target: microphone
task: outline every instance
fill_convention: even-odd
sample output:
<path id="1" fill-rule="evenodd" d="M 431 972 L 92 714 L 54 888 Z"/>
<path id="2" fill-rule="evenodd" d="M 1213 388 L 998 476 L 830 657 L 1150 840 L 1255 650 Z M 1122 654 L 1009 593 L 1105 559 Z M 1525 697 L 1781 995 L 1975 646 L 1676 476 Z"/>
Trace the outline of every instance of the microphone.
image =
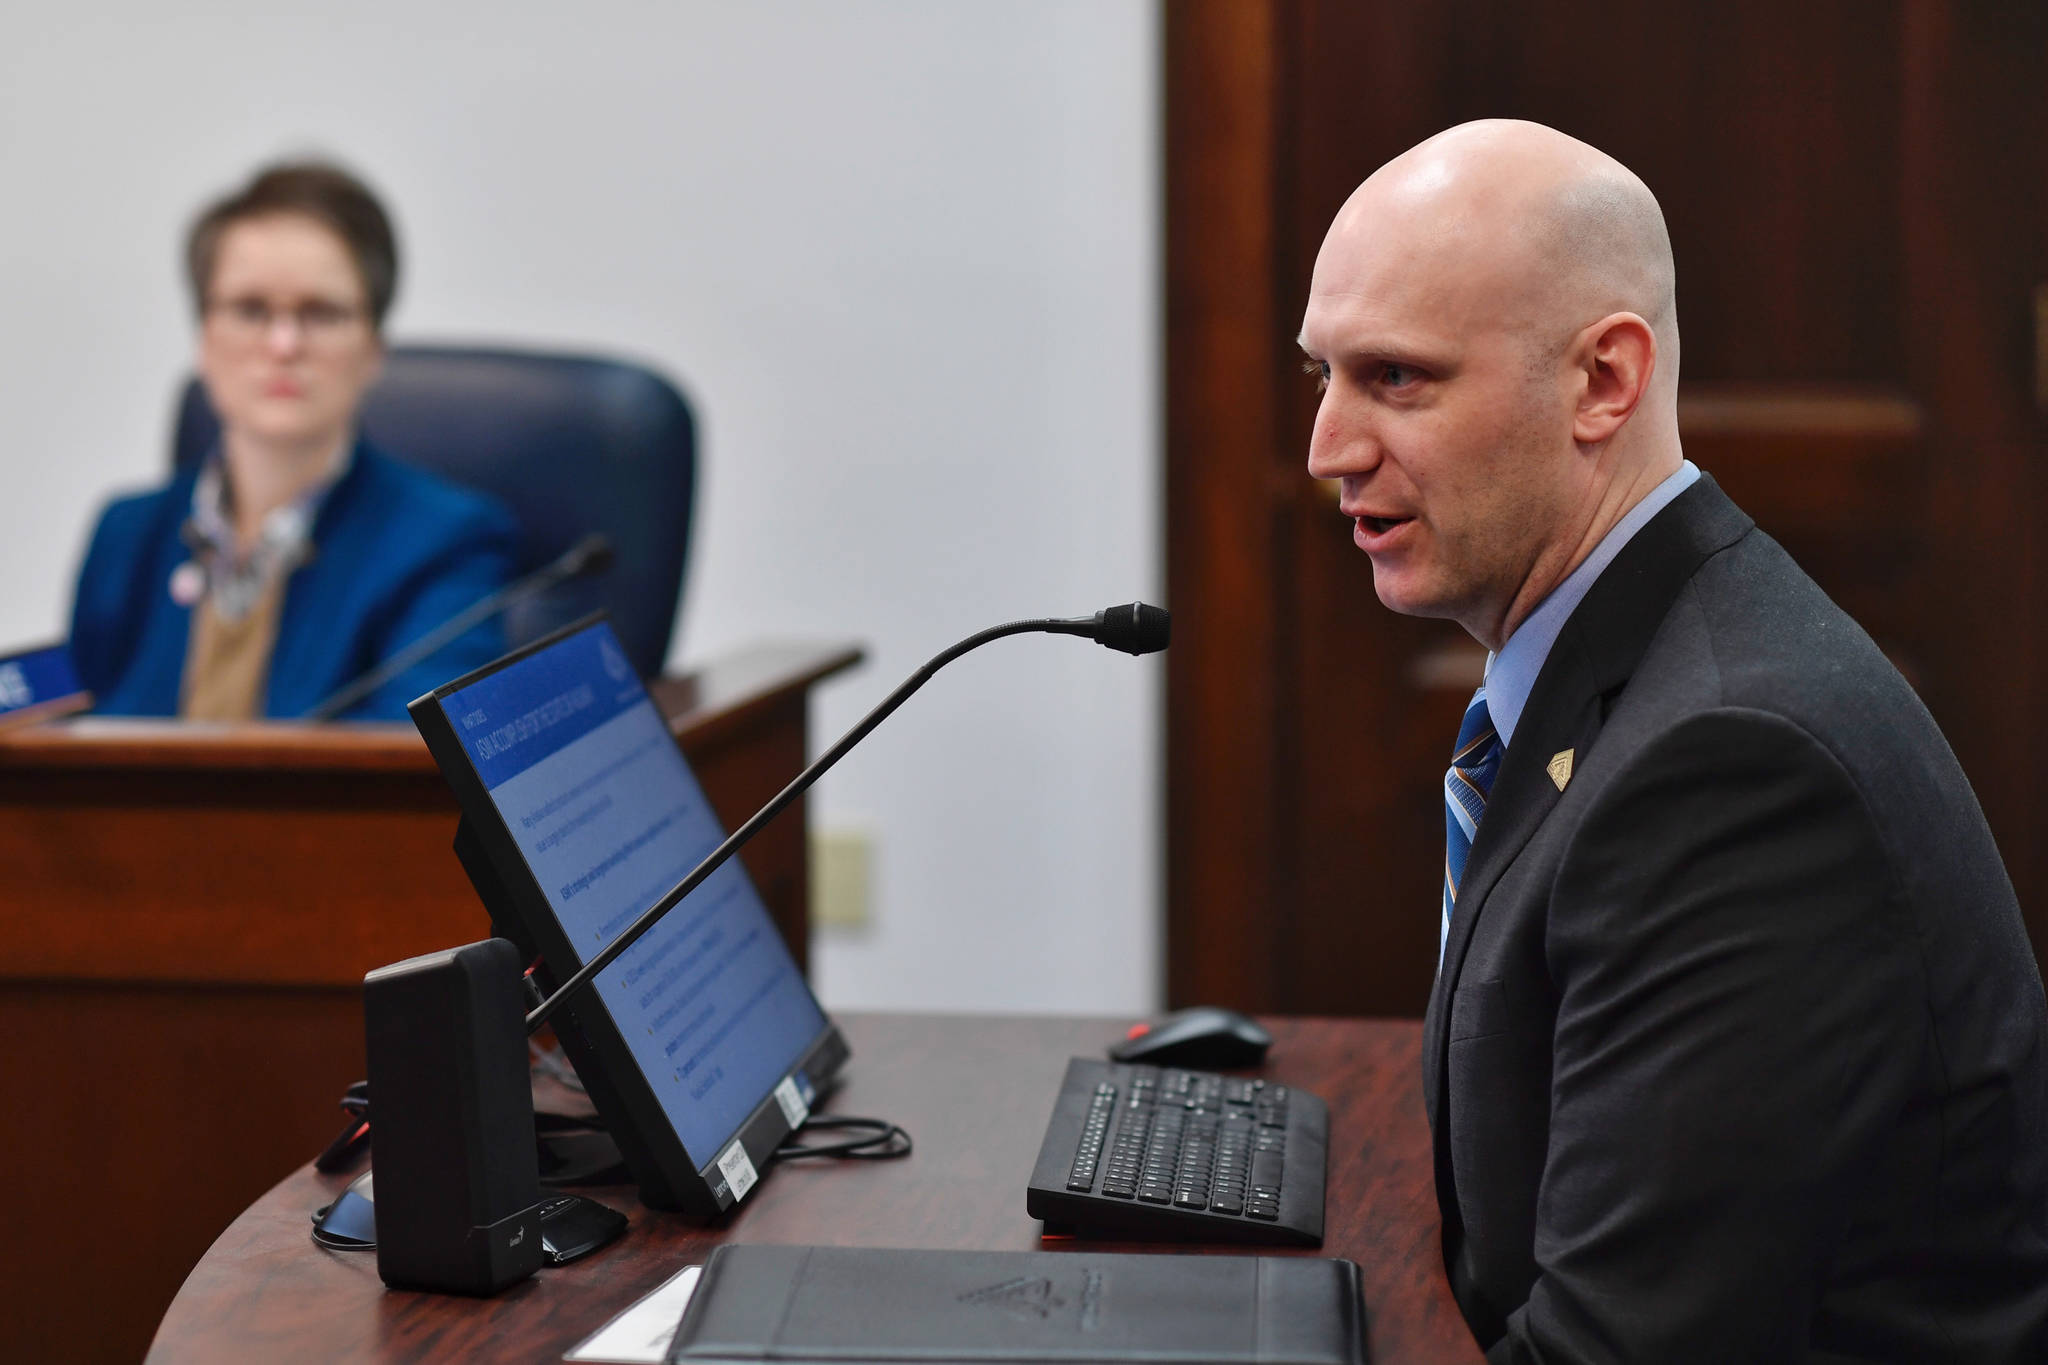
<path id="1" fill-rule="evenodd" d="M 1135 602 L 1097 612 L 1094 617 L 1021 620 L 983 630 L 939 653 L 905 681 L 647 910 L 525 1017 L 529 1035 L 543 1026 L 561 1003 L 621 955 L 755 835 L 946 664 L 979 646 L 1007 636 L 1031 632 L 1079 635 L 1134 656 L 1163 650 L 1169 643 L 1170 617 L 1166 609 Z"/>
<path id="2" fill-rule="evenodd" d="M 1103 645 L 1135 656 L 1162 651 L 1168 646 L 1170 631 L 1170 615 L 1165 609 L 1139 602 L 1103 609 L 1090 618 L 1075 618 L 1047 623 L 1047 629 L 1055 633 L 1078 634 L 1095 640 Z"/>
<path id="3" fill-rule="evenodd" d="M 332 719 L 403 672 L 427 658 L 464 633 L 527 600 L 573 580 L 606 572 L 615 561 L 615 550 L 610 538 L 602 533 L 587 534 L 550 563 L 479 600 L 420 637 L 372 669 L 319 702 L 300 717 L 305 720 L 324 721 Z"/>

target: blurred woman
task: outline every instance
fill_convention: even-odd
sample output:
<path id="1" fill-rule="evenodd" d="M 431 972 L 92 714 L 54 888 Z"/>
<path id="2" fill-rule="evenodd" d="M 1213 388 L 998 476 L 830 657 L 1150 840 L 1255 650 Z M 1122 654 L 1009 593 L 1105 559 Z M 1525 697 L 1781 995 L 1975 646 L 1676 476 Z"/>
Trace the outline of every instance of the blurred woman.
<path id="1" fill-rule="evenodd" d="M 218 447 L 162 489 L 113 501 L 100 518 L 79 577 L 71 635 L 72 657 L 102 712 L 214 719 L 297 716 L 509 578 L 515 541 L 514 521 L 497 502 L 400 463 L 356 436 L 357 408 L 383 362 L 382 325 L 395 291 L 398 253 L 388 217 L 363 184 L 332 166 L 308 163 L 274 166 L 200 215 L 187 238 L 187 266 L 198 322 L 198 371 L 222 427 Z M 503 652 L 501 626 L 475 630 L 362 700 L 347 717 L 403 718 L 405 702 Z"/>

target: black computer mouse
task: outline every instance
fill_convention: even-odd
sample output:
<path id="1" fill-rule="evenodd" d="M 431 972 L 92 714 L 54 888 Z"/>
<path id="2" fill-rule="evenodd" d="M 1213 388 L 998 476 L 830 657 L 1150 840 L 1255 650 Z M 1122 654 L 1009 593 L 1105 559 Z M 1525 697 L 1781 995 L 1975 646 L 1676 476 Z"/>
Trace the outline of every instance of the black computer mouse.
<path id="1" fill-rule="evenodd" d="M 1210 1069 L 1257 1066 L 1273 1041 L 1269 1032 L 1250 1017 L 1224 1008 L 1203 1006 L 1184 1009 L 1132 1027 L 1124 1040 L 1108 1048 L 1112 1060 Z"/>

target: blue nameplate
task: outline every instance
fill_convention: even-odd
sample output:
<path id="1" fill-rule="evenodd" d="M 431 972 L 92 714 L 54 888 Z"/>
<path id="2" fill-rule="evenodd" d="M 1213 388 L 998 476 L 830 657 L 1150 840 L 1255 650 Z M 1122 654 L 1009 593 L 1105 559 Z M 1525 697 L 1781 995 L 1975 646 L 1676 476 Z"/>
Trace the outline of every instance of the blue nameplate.
<path id="1" fill-rule="evenodd" d="M 65 645 L 58 644 L 0 657 L 0 723 L 25 718 L 20 713 L 81 710 L 90 703 Z"/>

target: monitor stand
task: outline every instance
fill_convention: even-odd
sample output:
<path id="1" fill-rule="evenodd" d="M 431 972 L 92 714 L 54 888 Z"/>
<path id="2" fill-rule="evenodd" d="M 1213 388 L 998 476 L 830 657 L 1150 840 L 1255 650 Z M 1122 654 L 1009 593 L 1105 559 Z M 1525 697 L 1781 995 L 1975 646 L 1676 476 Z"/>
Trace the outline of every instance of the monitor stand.
<path id="1" fill-rule="evenodd" d="M 564 1051 L 638 1185 L 642 1203 L 651 1208 L 696 1213 L 719 1213 L 715 1203 L 708 1207 L 695 1191 L 680 1191 L 661 1176 L 661 1168 L 630 1119 L 628 1109 L 575 1022 L 579 1003 L 588 1008 L 597 1001 L 594 993 L 585 993 L 584 1001 L 569 1000 L 550 1022 Z M 517 948 L 523 961 L 537 963 L 529 980 L 528 1008 L 556 987 L 558 978 L 545 961 L 466 814 L 458 822 L 453 849 L 491 920 L 492 936 L 508 940 Z"/>

